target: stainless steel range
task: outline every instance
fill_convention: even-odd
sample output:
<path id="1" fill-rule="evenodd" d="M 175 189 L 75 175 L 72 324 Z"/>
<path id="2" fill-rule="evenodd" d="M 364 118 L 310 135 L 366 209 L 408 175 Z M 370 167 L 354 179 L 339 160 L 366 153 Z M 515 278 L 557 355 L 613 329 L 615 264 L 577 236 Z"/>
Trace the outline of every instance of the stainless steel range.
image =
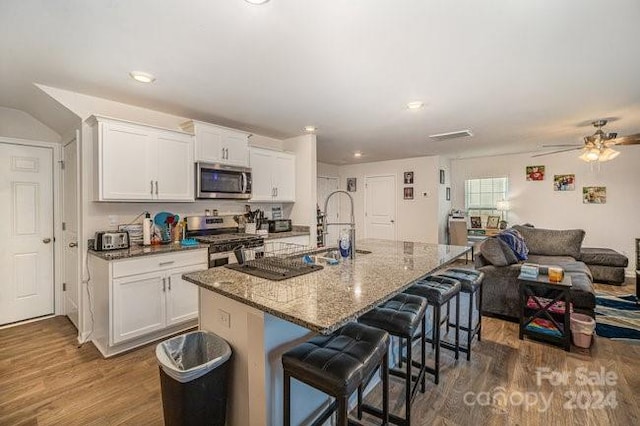
<path id="1" fill-rule="evenodd" d="M 253 249 L 254 252 L 260 252 L 264 245 L 264 240 L 260 235 L 240 233 L 238 231 L 238 225 L 232 216 L 191 216 L 186 218 L 187 225 L 186 230 L 186 236 L 190 238 L 195 238 L 198 242 L 209 245 L 209 268 L 223 266 L 227 264 L 236 263 L 236 259 L 233 250 L 241 246 L 245 248 Z"/>

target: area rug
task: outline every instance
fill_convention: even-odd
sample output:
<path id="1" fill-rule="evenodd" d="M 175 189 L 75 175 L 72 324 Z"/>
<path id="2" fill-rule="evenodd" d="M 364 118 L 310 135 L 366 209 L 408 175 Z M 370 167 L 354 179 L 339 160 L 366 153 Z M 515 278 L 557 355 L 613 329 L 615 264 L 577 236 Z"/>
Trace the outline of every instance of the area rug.
<path id="1" fill-rule="evenodd" d="M 616 295 L 604 292 L 598 292 L 596 295 L 596 306 L 595 310 L 596 318 L 596 334 L 599 336 L 628 342 L 636 344 L 640 344 L 640 307 L 637 303 L 637 297 L 634 295 Z"/>

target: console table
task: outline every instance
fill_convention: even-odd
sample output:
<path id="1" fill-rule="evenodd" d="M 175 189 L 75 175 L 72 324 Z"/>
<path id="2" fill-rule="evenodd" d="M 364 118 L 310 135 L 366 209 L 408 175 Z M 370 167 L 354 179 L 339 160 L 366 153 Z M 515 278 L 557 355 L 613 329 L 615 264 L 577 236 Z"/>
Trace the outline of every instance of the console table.
<path id="1" fill-rule="evenodd" d="M 520 314 L 519 339 L 522 340 L 525 335 L 563 347 L 566 351 L 570 351 L 571 340 L 570 324 L 571 302 L 570 290 L 572 286 L 571 279 L 567 274 L 561 282 L 550 282 L 548 276 L 540 275 L 536 278 L 518 277 L 520 297 Z"/>

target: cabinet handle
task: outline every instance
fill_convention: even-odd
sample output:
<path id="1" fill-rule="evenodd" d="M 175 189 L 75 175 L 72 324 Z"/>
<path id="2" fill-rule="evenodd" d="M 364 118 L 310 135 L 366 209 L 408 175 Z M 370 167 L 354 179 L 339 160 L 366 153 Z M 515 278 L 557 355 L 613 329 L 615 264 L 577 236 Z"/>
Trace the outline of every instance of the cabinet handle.
<path id="1" fill-rule="evenodd" d="M 171 278 L 169 275 L 168 280 L 168 290 L 171 291 Z"/>
<path id="2" fill-rule="evenodd" d="M 151 180 L 150 183 L 150 192 L 152 196 L 153 194 L 153 189 L 154 185 L 153 187 L 154 183 L 153 182 L 155 181 Z"/>
<path id="3" fill-rule="evenodd" d="M 162 278 L 162 284 L 163 286 L 162 291 L 165 292 L 166 292 L 166 278 Z"/>
<path id="4" fill-rule="evenodd" d="M 160 267 L 170 265 L 176 262 L 174 261 L 168 261 L 164 262 L 159 262 L 159 265 Z"/>

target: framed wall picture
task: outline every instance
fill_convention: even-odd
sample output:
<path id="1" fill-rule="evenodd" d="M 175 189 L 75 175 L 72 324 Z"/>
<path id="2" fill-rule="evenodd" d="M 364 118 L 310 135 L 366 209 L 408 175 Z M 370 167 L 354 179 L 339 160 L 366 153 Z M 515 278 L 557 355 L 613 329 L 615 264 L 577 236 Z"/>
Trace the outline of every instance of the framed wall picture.
<path id="1" fill-rule="evenodd" d="M 451 199 L 451 189 L 450 187 L 446 187 L 446 201 L 450 201 Z"/>
<path id="2" fill-rule="evenodd" d="M 480 216 L 470 216 L 470 222 L 471 228 L 477 229 L 482 228 L 482 221 Z"/>
<path id="3" fill-rule="evenodd" d="M 406 185 L 410 185 L 414 184 L 414 172 L 412 171 L 408 171 L 410 172 L 404 172 L 404 184 Z"/>
<path id="4" fill-rule="evenodd" d="M 540 181 L 544 180 L 545 169 L 545 165 L 538 165 L 536 166 L 527 166 L 526 169 L 526 180 L 529 181 Z"/>
<path id="5" fill-rule="evenodd" d="M 350 192 L 356 192 L 357 188 L 357 179 L 354 177 L 350 178 L 347 178 L 347 191 Z"/>
<path id="6" fill-rule="evenodd" d="M 554 175 L 554 191 L 575 191 L 575 174 L 565 174 L 563 175 Z"/>
<path id="7" fill-rule="evenodd" d="M 405 187 L 404 190 L 404 199 L 407 200 L 413 200 L 414 198 L 414 191 L 413 187 Z"/>
<path id="8" fill-rule="evenodd" d="M 607 196 L 606 191 L 606 187 L 602 186 L 592 186 L 588 187 L 583 187 L 583 204 L 605 204 Z"/>
<path id="9" fill-rule="evenodd" d="M 445 170 L 441 169 L 439 171 L 439 180 L 440 184 L 445 184 Z"/>
<path id="10" fill-rule="evenodd" d="M 488 216 L 486 228 L 489 229 L 498 229 L 499 224 L 500 220 L 500 216 Z"/>

